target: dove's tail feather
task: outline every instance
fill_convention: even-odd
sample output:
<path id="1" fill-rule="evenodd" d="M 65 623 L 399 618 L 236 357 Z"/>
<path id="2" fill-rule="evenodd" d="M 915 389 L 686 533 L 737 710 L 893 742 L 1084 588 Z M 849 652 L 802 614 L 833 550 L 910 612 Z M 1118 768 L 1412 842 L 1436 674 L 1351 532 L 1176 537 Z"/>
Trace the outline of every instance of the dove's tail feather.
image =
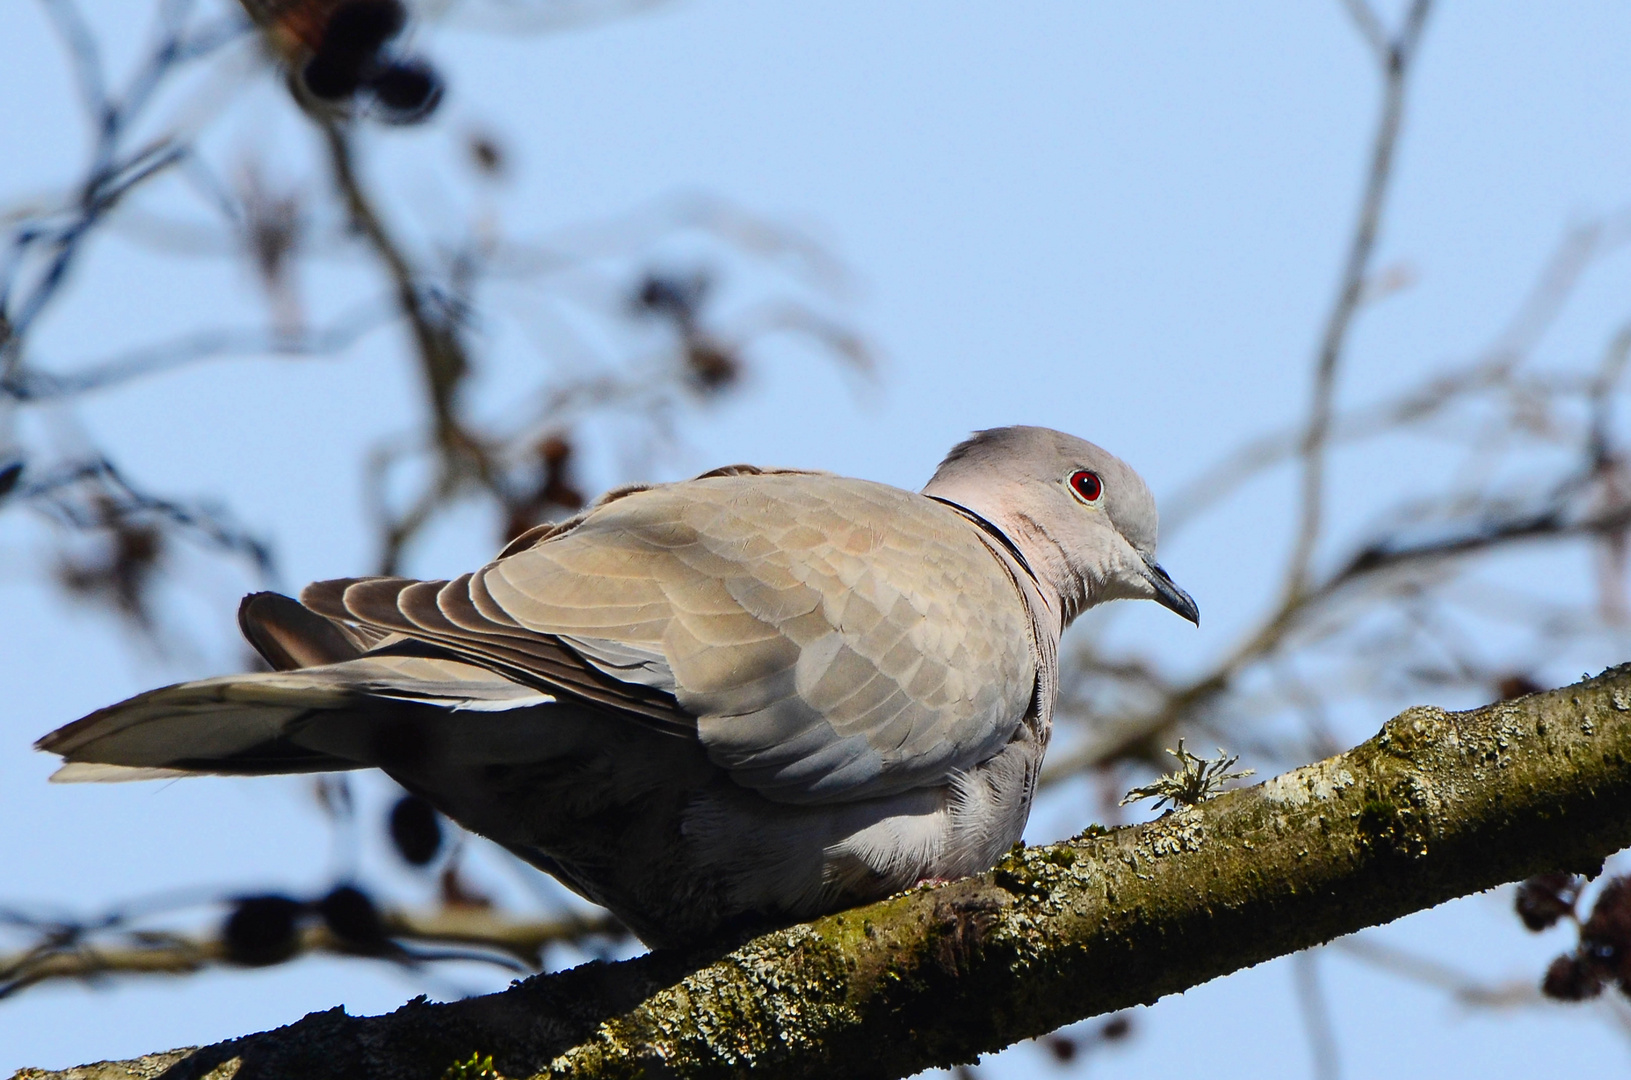
<path id="1" fill-rule="evenodd" d="M 42 738 L 35 747 L 61 755 L 67 763 L 51 778 L 57 782 L 134 780 L 197 774 L 252 775 L 317 772 L 412 763 L 433 753 L 458 762 L 486 762 L 539 755 L 548 730 L 530 713 L 512 712 L 554 702 L 555 698 L 479 667 L 432 655 L 408 642 L 382 652 L 364 653 L 385 640 L 385 634 L 330 621 L 284 595 L 260 592 L 244 599 L 238 617 L 245 636 L 276 671 L 213 678 L 157 689 L 93 713 Z"/>
<path id="2" fill-rule="evenodd" d="M 61 755 L 67 763 L 51 778 L 55 781 L 118 781 L 200 773 L 275 774 L 352 768 L 358 765 L 300 744 L 294 740 L 303 719 L 345 708 L 347 696 L 330 686 L 277 674 L 222 677 L 153 690 L 91 714 L 40 739 L 35 748 Z"/>
<path id="3" fill-rule="evenodd" d="M 63 756 L 67 764 L 52 779 L 59 781 L 116 781 L 191 774 L 252 775 L 313 772 L 412 764 L 431 755 L 458 764 L 547 757 L 550 724 L 541 724 L 531 707 L 553 703 L 556 698 L 471 665 L 429 657 L 376 655 L 293 671 L 222 676 L 150 691 L 91 714 L 42 738 L 35 747 Z"/>

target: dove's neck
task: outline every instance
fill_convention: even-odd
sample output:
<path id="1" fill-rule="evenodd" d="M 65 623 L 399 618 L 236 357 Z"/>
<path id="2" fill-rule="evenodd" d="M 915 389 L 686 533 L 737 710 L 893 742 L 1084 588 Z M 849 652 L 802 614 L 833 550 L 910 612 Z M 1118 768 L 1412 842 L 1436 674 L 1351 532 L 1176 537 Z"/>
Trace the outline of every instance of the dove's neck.
<path id="1" fill-rule="evenodd" d="M 921 493 L 961 510 L 1001 544 L 1029 575 L 1035 586 L 1035 593 L 1051 617 L 1047 621 L 1056 638 L 1087 605 L 1085 585 L 1068 563 L 1061 546 L 1024 507 L 981 496 L 978 487 L 948 483 L 938 477 Z"/>

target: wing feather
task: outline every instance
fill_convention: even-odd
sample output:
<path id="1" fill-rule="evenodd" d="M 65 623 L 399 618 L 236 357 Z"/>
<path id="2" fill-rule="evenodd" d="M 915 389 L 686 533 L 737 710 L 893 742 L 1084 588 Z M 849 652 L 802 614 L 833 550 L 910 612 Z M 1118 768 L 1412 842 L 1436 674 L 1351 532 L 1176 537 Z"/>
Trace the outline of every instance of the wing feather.
<path id="1" fill-rule="evenodd" d="M 347 624 L 402 634 L 519 680 L 666 723 L 687 723 L 713 759 L 746 785 L 785 802 L 819 802 L 868 798 L 945 780 L 995 753 L 1010 737 L 1032 702 L 1038 670 L 1030 611 L 1009 567 L 982 533 L 954 511 L 932 500 L 881 485 L 818 474 L 733 472 L 680 484 L 626 492 L 528 544 L 517 542 L 486 568 L 448 583 L 385 578 L 318 583 L 301 598 L 314 610 Z"/>
<path id="2" fill-rule="evenodd" d="M 555 638 L 488 621 L 467 628 L 446 617 L 443 608 L 454 604 L 443 595 L 456 590 L 459 582 L 420 582 L 409 578 L 344 579 L 315 583 L 302 592 L 301 602 L 328 617 L 385 629 L 442 648 L 450 656 L 484 666 L 526 686 L 569 694 L 580 700 L 630 714 L 676 734 L 693 734 L 695 721 L 658 687 L 631 685 L 604 674 Z M 464 613 L 476 610 L 473 601 Z"/>

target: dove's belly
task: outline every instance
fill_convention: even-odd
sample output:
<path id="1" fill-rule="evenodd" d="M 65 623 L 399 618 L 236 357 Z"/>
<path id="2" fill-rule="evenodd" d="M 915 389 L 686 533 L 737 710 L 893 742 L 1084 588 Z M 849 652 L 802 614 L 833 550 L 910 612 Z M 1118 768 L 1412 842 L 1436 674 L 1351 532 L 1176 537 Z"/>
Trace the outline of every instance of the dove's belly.
<path id="1" fill-rule="evenodd" d="M 440 769 L 429 763 L 390 770 L 405 785 L 424 794 L 461 824 L 504 845 L 594 902 L 604 905 L 653 947 L 695 941 L 734 928 L 792 922 L 886 896 L 924 880 L 957 878 L 988 869 L 1020 836 L 1027 818 L 1039 751 L 1031 726 L 993 758 L 951 782 L 870 800 L 818 805 L 780 804 L 740 785 L 709 761 L 700 744 L 600 713 L 546 705 L 538 720 L 551 731 L 549 754 L 542 760 Z"/>

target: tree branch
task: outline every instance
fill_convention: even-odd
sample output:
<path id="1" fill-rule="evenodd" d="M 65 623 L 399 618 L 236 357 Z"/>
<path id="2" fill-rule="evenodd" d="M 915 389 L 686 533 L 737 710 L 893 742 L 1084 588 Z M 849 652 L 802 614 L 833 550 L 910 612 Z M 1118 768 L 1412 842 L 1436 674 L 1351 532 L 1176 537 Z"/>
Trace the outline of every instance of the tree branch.
<path id="1" fill-rule="evenodd" d="M 617 964 L 596 963 L 518 984 L 504 993 L 447 1004 L 411 1003 L 389 1016 L 352 1019 L 336 1008 L 284 1028 L 207 1047 L 57 1073 L 24 1069 L 15 1080 L 266 1078 L 441 1077 L 454 1062 L 490 1053 L 503 1076 L 736 1076 L 750 1066 L 758 1076 L 906 1076 L 931 1066 L 963 1061 L 1080 1019 L 1149 1002 L 1250 965 L 1538 872 L 1559 868 L 1594 871 L 1605 857 L 1631 843 L 1631 665 L 1563 689 L 1460 713 L 1415 706 L 1389 721 L 1375 738 L 1343 754 L 1136 827 L 1091 831 L 1063 844 L 1015 851 L 992 872 L 766 934 L 738 947 L 655 953 Z"/>
<path id="2" fill-rule="evenodd" d="M 491 487 L 494 483 L 492 464 L 482 440 L 466 428 L 459 417 L 458 392 L 473 366 L 453 317 L 435 311 L 402 245 L 390 233 L 359 178 L 350 132 L 334 119 L 318 118 L 334 180 L 354 226 L 392 280 L 398 308 L 410 327 L 433 418 L 432 428 L 439 458 L 437 474 L 409 512 L 386 523 L 380 573 L 395 574 L 405 546 L 439 508 L 451 501 L 472 480 Z"/>

